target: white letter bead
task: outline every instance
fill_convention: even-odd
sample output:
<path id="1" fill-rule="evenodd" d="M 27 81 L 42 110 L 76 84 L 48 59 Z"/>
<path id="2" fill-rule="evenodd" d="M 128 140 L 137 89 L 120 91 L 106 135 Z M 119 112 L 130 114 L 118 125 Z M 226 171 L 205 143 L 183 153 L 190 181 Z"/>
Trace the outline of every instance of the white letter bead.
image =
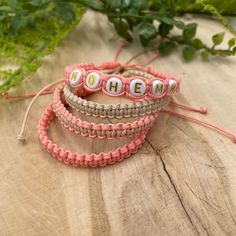
<path id="1" fill-rule="evenodd" d="M 164 92 L 165 88 L 164 90 L 164 85 L 162 81 L 158 80 L 154 80 L 151 87 L 153 95 L 156 96 L 161 96 Z"/>
<path id="2" fill-rule="evenodd" d="M 88 74 L 86 78 L 86 84 L 88 88 L 94 89 L 98 88 L 100 80 L 101 80 L 101 76 L 99 74 L 95 72 L 92 72 Z"/>
<path id="3" fill-rule="evenodd" d="M 176 91 L 177 85 L 176 81 L 171 79 L 172 80 L 169 80 L 168 88 L 168 92 L 170 93 L 174 93 Z"/>
<path id="4" fill-rule="evenodd" d="M 130 91 L 131 95 L 136 96 L 141 96 L 145 93 L 146 89 L 146 85 L 144 81 L 140 79 L 133 79 L 130 84 Z"/>
<path id="5" fill-rule="evenodd" d="M 69 77 L 70 83 L 71 86 L 75 86 L 79 84 L 80 84 L 82 76 L 82 71 L 78 69 L 77 69 L 73 71 L 72 72 L 70 75 L 70 79 Z"/>
<path id="6" fill-rule="evenodd" d="M 122 81 L 119 78 L 113 77 L 109 79 L 106 83 L 106 90 L 108 93 L 116 95 L 116 94 L 120 94 L 122 91 L 123 85 Z"/>

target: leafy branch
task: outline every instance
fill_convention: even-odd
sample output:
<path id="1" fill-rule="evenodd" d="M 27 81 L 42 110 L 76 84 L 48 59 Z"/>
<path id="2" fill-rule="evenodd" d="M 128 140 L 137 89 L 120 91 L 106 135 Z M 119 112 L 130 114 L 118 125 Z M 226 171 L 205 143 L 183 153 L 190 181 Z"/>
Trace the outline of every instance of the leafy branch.
<path id="1" fill-rule="evenodd" d="M 187 61 L 191 60 L 199 53 L 203 60 L 208 60 L 209 56 L 233 56 L 236 52 L 236 33 L 222 14 L 228 14 L 235 15 L 236 11 L 236 0 L 229 0 L 226 4 L 219 0 L 217 5 L 217 0 L 199 0 L 195 1 L 183 0 L 23 0 L 0 0 L 0 94 L 17 85 L 29 74 L 37 70 L 40 66 L 42 58 L 46 55 L 50 54 L 58 44 L 69 32 L 75 28 L 86 8 L 103 13 L 113 25 L 116 31 L 121 37 L 130 43 L 137 34 L 143 47 L 149 47 L 163 55 L 168 55 L 179 46 L 182 47 L 182 52 L 183 58 Z M 196 36 L 198 25 L 194 23 L 187 24 L 175 17 L 187 12 L 209 13 L 219 20 L 234 36 L 227 42 L 228 46 L 224 49 L 218 47 L 223 43 L 225 33 L 221 32 L 212 36 L 212 45 L 209 46 Z"/>
<path id="2" fill-rule="evenodd" d="M 18 85 L 28 74 L 36 71 L 40 67 L 42 58 L 52 52 L 58 44 L 70 31 L 76 27 L 84 11 L 85 10 L 76 4 L 67 3 L 63 1 L 41 0 L 19 1 L 19 0 L 2 1 L 0 8 L 0 66 L 0 93 L 6 92 L 8 90 L 12 87 Z"/>
<path id="3" fill-rule="evenodd" d="M 113 24 L 116 31 L 119 35 L 129 42 L 131 42 L 134 36 L 138 34 L 140 41 L 145 48 L 151 44 L 156 43 L 156 49 L 162 55 L 170 54 L 178 45 L 182 45 L 182 53 L 183 57 L 187 62 L 193 59 L 197 52 L 199 52 L 203 60 L 208 60 L 209 56 L 233 56 L 236 52 L 235 41 L 235 32 L 224 17 L 219 13 L 215 7 L 209 4 L 206 4 L 204 0 L 198 0 L 195 4 L 203 12 L 209 12 L 218 18 L 229 30 L 234 36 L 228 42 L 228 47 L 225 49 L 219 49 L 218 47 L 223 41 L 224 37 L 224 33 L 222 32 L 212 36 L 212 46 L 208 46 L 200 39 L 196 37 L 197 27 L 196 23 L 185 24 L 182 20 L 175 20 L 181 10 L 180 5 L 181 1 L 175 0 L 106 0 L 100 1 L 90 0 L 86 1 L 74 0 L 72 1 L 87 7 L 93 5 L 92 9 L 107 15 L 109 21 Z M 177 35 L 172 33 L 174 28 L 181 32 Z M 189 4 L 189 0 L 184 2 Z"/>

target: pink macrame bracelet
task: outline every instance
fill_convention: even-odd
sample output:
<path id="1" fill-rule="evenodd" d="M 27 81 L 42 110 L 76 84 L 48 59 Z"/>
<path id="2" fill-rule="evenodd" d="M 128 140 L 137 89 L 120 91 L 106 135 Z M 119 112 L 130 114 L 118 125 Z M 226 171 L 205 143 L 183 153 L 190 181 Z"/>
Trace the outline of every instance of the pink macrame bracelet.
<path id="1" fill-rule="evenodd" d="M 63 126 L 69 130 L 83 137 L 97 138 L 101 139 L 106 138 L 110 139 L 117 138 L 126 137 L 130 137 L 144 133 L 146 133 L 146 130 L 150 128 L 158 115 L 158 111 L 155 114 L 144 117 L 139 120 L 132 123 L 127 123 L 105 124 L 96 124 L 85 121 L 75 117 L 67 110 L 62 101 L 62 92 L 64 85 L 64 83 L 55 89 L 54 96 L 53 105 L 53 109 L 57 117 Z"/>
<path id="2" fill-rule="evenodd" d="M 134 99 L 141 98 L 150 98 L 155 99 L 160 98 L 166 96 L 170 96 L 175 95 L 178 90 L 179 90 L 180 80 L 177 78 L 155 70 L 149 67 L 141 70 L 151 74 L 154 76 L 152 79 L 147 79 L 141 76 L 133 76 L 129 78 L 125 78 L 124 76 L 115 74 L 104 74 L 101 70 L 108 70 L 120 68 L 128 68 L 133 66 L 131 65 L 122 65 L 118 63 L 114 62 L 115 63 L 108 63 L 97 67 L 92 64 L 83 64 L 73 65 L 65 68 L 65 83 L 73 88 L 83 88 L 88 91 L 92 92 L 101 91 L 106 94 L 110 96 L 120 96 L 125 95 Z M 132 67 L 136 68 L 135 66 Z"/>
<path id="3" fill-rule="evenodd" d="M 45 111 L 39 121 L 38 126 L 38 133 L 39 139 L 43 146 L 52 156 L 57 158 L 58 160 L 62 161 L 66 164 L 75 166 L 88 167 L 94 167 L 101 166 L 99 167 L 105 166 L 109 164 L 113 164 L 121 161 L 133 154 L 140 148 L 142 144 L 145 140 L 146 134 L 141 134 L 140 136 L 134 138 L 131 142 L 120 147 L 112 151 L 106 153 L 102 152 L 98 154 L 90 153 L 92 154 L 80 154 L 71 152 L 60 147 L 54 143 L 52 141 L 47 135 L 47 131 L 49 127 L 51 121 L 54 119 L 55 115 L 52 104 L 45 110 Z M 146 133 L 149 131 L 146 129 Z"/>
<path id="4" fill-rule="evenodd" d="M 80 96 L 76 96 L 76 91 L 72 91 L 75 90 L 67 85 L 65 85 L 63 89 L 64 97 L 69 106 L 78 111 L 87 115 L 92 116 L 104 118 L 108 117 L 109 118 L 115 118 L 119 119 L 133 117 L 139 117 L 147 115 L 153 114 L 167 107 L 171 100 L 171 96 L 167 96 L 157 99 L 146 99 L 141 101 L 125 103 L 111 104 L 101 104 L 90 101 L 88 101 Z M 153 75 L 140 70 L 127 70 L 122 73 L 123 77 L 128 77 L 136 75 L 149 79 L 153 79 Z"/>

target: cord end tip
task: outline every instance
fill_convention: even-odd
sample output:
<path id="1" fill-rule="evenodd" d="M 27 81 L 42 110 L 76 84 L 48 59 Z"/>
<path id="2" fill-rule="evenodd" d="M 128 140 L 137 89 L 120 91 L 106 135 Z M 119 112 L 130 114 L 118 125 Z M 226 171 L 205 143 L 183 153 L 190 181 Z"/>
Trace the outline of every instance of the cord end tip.
<path id="1" fill-rule="evenodd" d="M 207 108 L 205 107 L 201 107 L 199 108 L 200 112 L 200 113 L 205 114 L 209 113 L 208 112 Z"/>
<path id="2" fill-rule="evenodd" d="M 23 144 L 26 142 L 26 139 L 24 135 L 20 134 L 17 136 L 17 140 Z"/>
<path id="3" fill-rule="evenodd" d="M 236 143 L 236 135 L 233 135 L 232 138 L 233 143 Z"/>

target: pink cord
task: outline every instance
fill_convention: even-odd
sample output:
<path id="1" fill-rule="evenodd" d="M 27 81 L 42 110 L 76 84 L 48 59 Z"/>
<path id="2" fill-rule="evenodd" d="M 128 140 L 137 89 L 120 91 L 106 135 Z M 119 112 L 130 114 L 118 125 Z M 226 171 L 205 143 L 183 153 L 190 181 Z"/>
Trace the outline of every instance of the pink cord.
<path id="1" fill-rule="evenodd" d="M 190 106 L 174 101 L 171 101 L 170 104 L 171 105 L 187 110 L 201 113 L 202 114 L 207 114 L 208 110 L 207 112 L 207 108 L 203 107 L 198 108 L 194 108 Z"/>
<path id="2" fill-rule="evenodd" d="M 121 42 L 121 43 L 115 54 L 114 62 L 115 61 L 117 61 L 119 56 L 122 51 L 126 46 L 127 45 L 123 42 Z"/>
<path id="3" fill-rule="evenodd" d="M 177 116 L 186 120 L 188 120 L 204 126 L 207 127 L 211 128 L 218 131 L 219 132 L 224 134 L 230 138 L 231 138 L 234 143 L 236 143 L 236 136 L 235 134 L 224 129 L 217 126 L 218 125 L 208 123 L 208 122 L 200 120 L 196 118 L 186 115 L 182 114 L 172 110 L 168 110 L 166 109 L 162 111 L 171 114 Z"/>

